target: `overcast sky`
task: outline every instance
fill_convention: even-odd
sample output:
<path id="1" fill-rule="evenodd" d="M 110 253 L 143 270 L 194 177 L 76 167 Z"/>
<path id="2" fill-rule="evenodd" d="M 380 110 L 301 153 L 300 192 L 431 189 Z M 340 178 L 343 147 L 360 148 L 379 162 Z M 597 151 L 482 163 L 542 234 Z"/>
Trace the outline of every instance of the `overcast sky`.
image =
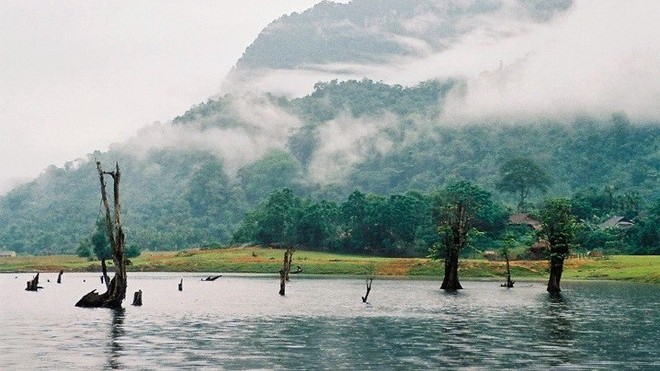
<path id="1" fill-rule="evenodd" d="M 0 5 L 0 194 L 6 191 L 16 180 L 35 177 L 49 165 L 63 166 L 65 162 L 81 157 L 97 149 L 105 151 L 111 143 L 121 141 L 133 135 L 138 129 L 155 121 L 167 121 L 219 92 L 223 78 L 262 29 L 281 15 L 309 8 L 320 0 L 263 0 L 155 1 L 19 0 L 1 0 Z"/>

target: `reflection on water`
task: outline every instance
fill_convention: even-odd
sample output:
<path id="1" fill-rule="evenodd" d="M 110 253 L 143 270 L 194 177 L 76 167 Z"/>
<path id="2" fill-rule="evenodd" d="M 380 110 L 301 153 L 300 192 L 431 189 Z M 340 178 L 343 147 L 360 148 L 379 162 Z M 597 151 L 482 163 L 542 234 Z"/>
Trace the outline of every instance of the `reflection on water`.
<path id="1" fill-rule="evenodd" d="M 112 314 L 112 320 L 110 333 L 111 335 L 108 356 L 108 368 L 113 369 L 119 369 L 123 368 L 119 359 L 123 348 L 121 344 L 121 341 L 125 333 L 123 327 L 125 315 L 125 308 L 110 310 Z"/>
<path id="2" fill-rule="evenodd" d="M 440 290 L 438 281 L 375 280 L 368 304 L 362 303 L 363 279 L 308 279 L 296 277 L 287 288 L 287 297 L 279 297 L 277 276 L 225 276 L 214 282 L 203 282 L 195 275 L 185 275 L 185 291 L 177 291 L 181 274 L 129 274 L 129 293 L 142 288 L 144 305 L 140 308 L 127 305 L 121 310 L 74 308 L 74 302 L 97 285 L 90 275 L 71 275 L 64 285 L 48 285 L 37 294 L 23 291 L 24 275 L 0 275 L 0 342 L 6 351 L 0 353 L 0 364 L 5 369 L 143 369 L 148 368 L 281 369 L 398 369 L 478 368 L 497 369 L 522 368 L 651 369 L 660 367 L 656 339 L 660 337 L 659 286 L 625 283 L 565 283 L 561 295 L 548 295 L 542 283 L 519 283 L 515 289 L 500 288 L 497 282 L 464 282 L 465 290 L 450 294 Z"/>
<path id="3" fill-rule="evenodd" d="M 556 359 L 550 363 L 554 366 L 567 365 L 574 365 L 579 362 L 581 356 L 575 346 L 573 328 L 573 323 L 575 316 L 568 302 L 561 293 L 547 293 L 547 301 L 544 306 L 545 314 L 541 319 L 540 324 L 542 328 L 547 334 L 548 344 L 547 348 L 557 355 Z"/>

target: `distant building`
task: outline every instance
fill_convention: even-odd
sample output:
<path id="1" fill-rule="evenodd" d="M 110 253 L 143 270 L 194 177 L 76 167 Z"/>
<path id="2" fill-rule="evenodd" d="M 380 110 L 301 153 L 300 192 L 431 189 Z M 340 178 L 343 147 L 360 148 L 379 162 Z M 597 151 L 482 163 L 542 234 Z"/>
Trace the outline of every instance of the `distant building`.
<path id="1" fill-rule="evenodd" d="M 0 258 L 12 257 L 16 257 L 16 252 L 12 251 L 4 250 L 0 250 Z"/>
<path id="2" fill-rule="evenodd" d="M 532 218 L 529 214 L 525 213 L 514 213 L 509 218 L 509 224 L 514 225 L 521 225 L 526 226 L 534 230 L 541 230 L 541 222 Z"/>
<path id="3" fill-rule="evenodd" d="M 627 218 L 620 216 L 614 216 L 597 226 L 602 230 L 611 228 L 616 229 L 626 229 L 634 226 L 634 222 Z"/>

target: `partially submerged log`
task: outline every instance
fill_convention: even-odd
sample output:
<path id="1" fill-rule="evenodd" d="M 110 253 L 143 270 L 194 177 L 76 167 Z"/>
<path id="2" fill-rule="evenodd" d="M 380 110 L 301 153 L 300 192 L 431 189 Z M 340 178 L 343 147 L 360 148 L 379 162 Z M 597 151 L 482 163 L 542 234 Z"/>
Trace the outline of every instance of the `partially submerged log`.
<path id="1" fill-rule="evenodd" d="M 215 276 L 209 276 L 205 278 L 202 278 L 201 281 L 214 281 L 223 276 L 221 275 L 217 275 Z"/>
<path id="2" fill-rule="evenodd" d="M 112 257 L 116 273 L 109 283 L 106 276 L 105 282 L 107 286 L 107 291 L 103 294 L 98 294 L 95 289 L 82 297 L 75 305 L 79 307 L 96 307 L 121 308 L 122 301 L 125 297 L 127 286 L 126 261 L 125 252 L 125 237 L 122 226 L 121 219 L 121 207 L 119 193 L 119 187 L 121 176 L 118 163 L 116 165 L 115 170 L 110 172 L 103 172 L 100 162 L 96 162 L 100 183 L 102 203 L 105 213 L 105 219 L 108 237 L 112 251 Z M 111 176 L 113 180 L 114 213 L 111 215 L 109 204 L 106 191 L 105 175 Z M 105 265 L 103 261 L 101 265 Z"/>
<path id="3" fill-rule="evenodd" d="M 39 279 L 39 273 L 37 273 L 33 278 L 32 280 L 28 281 L 27 282 L 27 288 L 24 290 L 29 291 L 38 291 L 38 289 L 40 289 L 44 288 L 38 285 Z"/>

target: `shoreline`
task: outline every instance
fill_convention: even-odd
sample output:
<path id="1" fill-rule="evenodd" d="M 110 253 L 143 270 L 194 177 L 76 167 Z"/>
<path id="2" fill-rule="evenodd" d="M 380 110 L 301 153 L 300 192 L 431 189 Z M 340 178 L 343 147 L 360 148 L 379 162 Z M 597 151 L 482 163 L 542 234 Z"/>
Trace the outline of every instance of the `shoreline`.
<path id="1" fill-rule="evenodd" d="M 234 273 L 253 273 L 276 274 L 281 267 L 283 250 L 256 247 L 242 248 L 194 249 L 166 252 L 146 252 L 131 260 L 132 264 L 128 266 L 128 272 L 170 272 L 201 273 L 216 272 L 229 274 Z M 302 266 L 304 276 L 337 277 L 365 277 L 368 273 L 382 278 L 441 279 L 444 272 L 444 261 L 425 258 L 394 258 L 346 255 L 321 252 L 297 250 L 293 256 L 292 267 Z M 588 280 L 629 281 L 660 284 L 660 255 L 640 256 L 619 255 L 602 258 L 576 258 L 566 259 L 562 280 Z M 48 256 L 24 256 L 0 258 L 0 273 L 56 273 L 61 269 L 67 272 L 101 272 L 100 263 L 71 255 L 52 255 Z M 461 259 L 459 270 L 461 279 L 480 280 L 503 280 L 505 276 L 505 263 L 501 261 L 491 261 L 483 259 Z M 511 264 L 511 274 L 514 281 L 538 281 L 548 279 L 548 261 L 513 260 Z M 111 262 L 108 267 L 109 273 L 114 271 Z"/>

